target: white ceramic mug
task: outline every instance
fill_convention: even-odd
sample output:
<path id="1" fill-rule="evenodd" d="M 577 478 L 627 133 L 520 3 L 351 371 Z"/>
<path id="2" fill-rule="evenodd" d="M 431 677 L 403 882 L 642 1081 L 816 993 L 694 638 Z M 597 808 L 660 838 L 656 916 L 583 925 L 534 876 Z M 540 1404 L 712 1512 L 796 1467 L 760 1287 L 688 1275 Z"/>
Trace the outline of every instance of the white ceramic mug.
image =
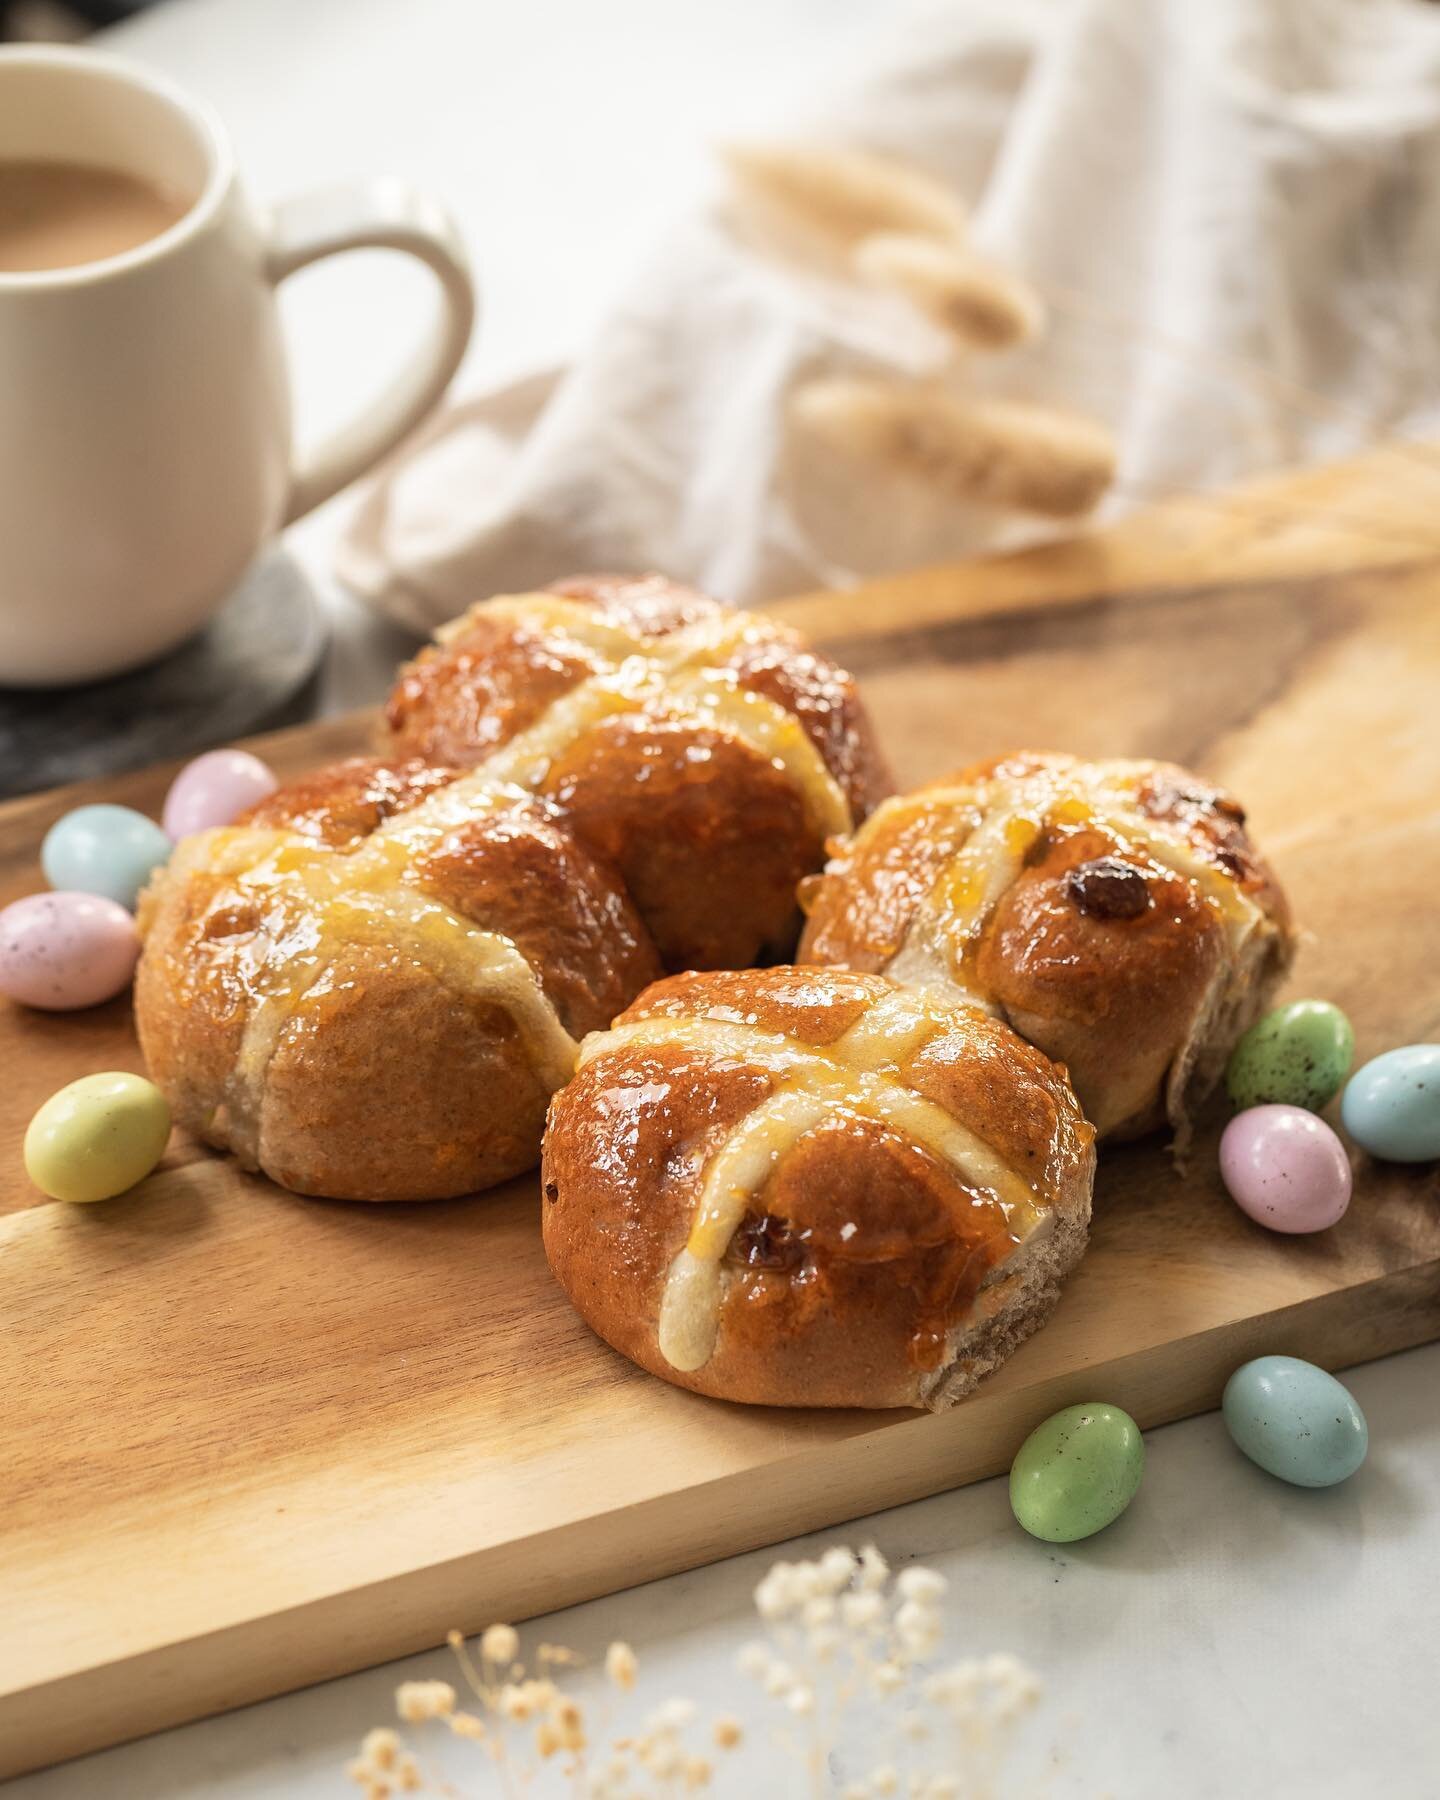
<path id="1" fill-rule="evenodd" d="M 0 276 L 0 684 L 70 684 L 134 667 L 176 645 L 211 616 L 271 534 L 353 480 L 404 437 L 436 403 L 462 359 L 474 317 L 474 294 L 462 244 L 443 209 L 398 181 L 371 181 L 294 200 L 265 215 L 247 201 L 225 133 L 207 110 L 151 74 L 90 51 L 0 49 L 0 158 L 99 164 L 181 193 L 191 204 L 176 224 L 130 251 L 91 264 Z M 393 384 L 302 463 L 292 459 L 290 392 L 274 290 L 283 277 L 320 258 L 357 247 L 384 247 L 413 253 L 437 276 L 444 304 L 432 333 Z"/>

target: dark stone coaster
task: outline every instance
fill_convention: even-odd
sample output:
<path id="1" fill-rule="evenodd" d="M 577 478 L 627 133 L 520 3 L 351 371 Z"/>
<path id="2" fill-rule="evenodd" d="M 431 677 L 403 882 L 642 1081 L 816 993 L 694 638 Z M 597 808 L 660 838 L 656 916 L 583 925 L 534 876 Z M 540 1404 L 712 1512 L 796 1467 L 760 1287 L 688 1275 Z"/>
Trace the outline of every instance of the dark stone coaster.
<path id="1" fill-rule="evenodd" d="M 223 608 L 207 626 L 162 660 L 112 679 L 64 689 L 0 688 L 0 795 L 13 796 L 103 774 L 114 774 L 207 749 L 250 733 L 301 720 L 310 710 L 316 671 L 328 637 L 319 598 L 288 553 L 275 547 L 258 562 Z"/>

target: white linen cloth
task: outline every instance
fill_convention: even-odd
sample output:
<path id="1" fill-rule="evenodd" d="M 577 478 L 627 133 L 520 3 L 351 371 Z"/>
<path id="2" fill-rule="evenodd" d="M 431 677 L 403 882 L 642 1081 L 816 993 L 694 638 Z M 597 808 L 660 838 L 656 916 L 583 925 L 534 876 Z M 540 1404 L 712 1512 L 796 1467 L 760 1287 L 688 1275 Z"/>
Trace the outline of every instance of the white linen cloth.
<path id="1" fill-rule="evenodd" d="M 958 0 L 897 15 L 862 82 L 789 117 L 770 134 L 898 154 L 948 182 L 972 206 L 975 244 L 1028 278 L 1047 301 L 1050 325 L 1039 341 L 965 369 L 977 390 L 1073 409 L 1106 422 L 1119 441 L 1119 477 L 1101 513 L 1293 462 L 1336 455 L 1388 433 L 1424 434 L 1440 421 L 1440 7 L 1409 0 Z M 914 489 L 880 493 L 864 471 L 823 466 L 798 450 L 786 423 L 786 396 L 809 376 L 851 371 L 925 373 L 943 356 L 939 335 L 894 298 L 776 261 L 737 231 L 718 195 L 672 229 L 576 362 L 444 412 L 367 492 L 339 551 L 340 575 L 389 616 L 425 630 L 487 593 L 532 587 L 574 570 L 659 568 L 739 604 L 1029 539 L 1058 527 L 990 516 Z"/>

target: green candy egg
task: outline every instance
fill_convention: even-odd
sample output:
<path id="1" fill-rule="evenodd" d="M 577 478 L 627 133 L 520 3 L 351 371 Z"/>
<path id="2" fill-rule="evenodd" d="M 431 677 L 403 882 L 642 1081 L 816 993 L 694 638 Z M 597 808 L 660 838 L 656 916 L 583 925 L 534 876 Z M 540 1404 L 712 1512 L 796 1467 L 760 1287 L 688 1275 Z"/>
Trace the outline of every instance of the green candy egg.
<path id="1" fill-rule="evenodd" d="M 1063 1543 L 1087 1538 L 1112 1523 L 1128 1507 L 1140 1485 L 1144 1469 L 1144 1447 L 1139 1427 L 1125 1411 L 1102 1402 L 1074 1405 L 1051 1416 L 1030 1434 L 1014 1460 L 1010 1475 L 1010 1501 L 1016 1519 L 1029 1534 L 1046 1542 Z"/>
<path id="2" fill-rule="evenodd" d="M 151 1173 L 163 1154 L 170 1131 L 170 1109 L 157 1087 L 138 1075 L 113 1071 L 83 1077 L 58 1091 L 34 1114 L 24 1140 L 24 1163 L 31 1180 L 50 1198 L 73 1203 L 92 1203 L 119 1195 Z"/>
<path id="3" fill-rule="evenodd" d="M 1242 1036 L 1231 1055 L 1226 1072 L 1226 1086 L 1233 1104 L 1241 1110 L 1264 1104 L 1286 1104 L 1318 1112 L 1338 1092 L 1350 1068 L 1354 1050 L 1354 1032 L 1346 1015 L 1337 1007 L 1321 1000 L 1299 1000 L 1265 1015 Z"/>

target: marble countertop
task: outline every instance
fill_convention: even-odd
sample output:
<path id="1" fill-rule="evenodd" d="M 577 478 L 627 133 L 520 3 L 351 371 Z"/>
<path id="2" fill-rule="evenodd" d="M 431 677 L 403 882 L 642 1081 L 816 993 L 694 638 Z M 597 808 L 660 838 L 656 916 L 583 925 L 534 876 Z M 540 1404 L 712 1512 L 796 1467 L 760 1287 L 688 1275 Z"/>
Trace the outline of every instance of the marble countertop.
<path id="1" fill-rule="evenodd" d="M 1440 1584 L 1440 1345 L 1359 1369 L 1348 1379 L 1370 1420 L 1372 1457 L 1354 1480 L 1329 1493 L 1292 1490 L 1242 1460 L 1214 1414 L 1149 1433 L 1147 1479 L 1129 1514 L 1097 1539 L 1061 1549 L 1032 1542 L 1012 1524 L 1003 1481 L 990 1481 L 822 1534 L 807 1545 L 874 1540 L 895 1565 L 919 1559 L 949 1576 L 950 1652 L 1015 1651 L 1036 1669 L 1046 1688 L 1004 1792 L 1132 1800 L 1373 1795 L 1420 1800 L 1440 1794 L 1440 1713 L 1434 1699 Z M 533 0 L 512 8 L 466 0 L 175 0 L 109 36 L 113 47 L 153 62 L 206 95 L 229 122 L 254 191 L 264 200 L 358 172 L 395 171 L 441 192 L 463 221 L 481 278 L 486 321 L 459 381 L 467 392 L 563 357 L 593 323 L 639 249 L 703 177 L 706 139 L 763 119 L 822 62 L 844 59 L 885 10 L 880 0 L 728 0 L 724 8 L 655 0 Z M 10 1783 L 12 1800 L 314 1800 L 356 1792 L 342 1768 L 366 1728 L 387 1721 L 397 1681 L 451 1673 L 448 1653 L 436 1651 Z M 649 1585 L 537 1622 L 525 1632 L 595 1657 L 613 1637 L 633 1644 L 643 1671 L 621 1724 L 676 1694 L 743 1715 L 752 1727 L 716 1791 L 782 1796 L 808 1791 L 774 1743 L 773 1715 L 733 1670 L 735 1648 L 755 1632 L 750 1592 L 772 1559 L 805 1553 L 796 1543 Z M 367 254 L 287 283 L 302 435 L 331 423 L 376 371 L 375 344 L 401 343 L 426 294 L 413 272 Z M 325 711 L 375 700 L 410 641 L 345 598 L 327 574 L 344 498 L 292 532 L 292 547 L 324 594 L 334 630 L 321 693 Z M 890 1752 L 858 1721 L 832 1766 L 836 1794 Z M 482 1766 L 451 1742 L 443 1768 L 464 1795 L 492 1793 Z"/>

